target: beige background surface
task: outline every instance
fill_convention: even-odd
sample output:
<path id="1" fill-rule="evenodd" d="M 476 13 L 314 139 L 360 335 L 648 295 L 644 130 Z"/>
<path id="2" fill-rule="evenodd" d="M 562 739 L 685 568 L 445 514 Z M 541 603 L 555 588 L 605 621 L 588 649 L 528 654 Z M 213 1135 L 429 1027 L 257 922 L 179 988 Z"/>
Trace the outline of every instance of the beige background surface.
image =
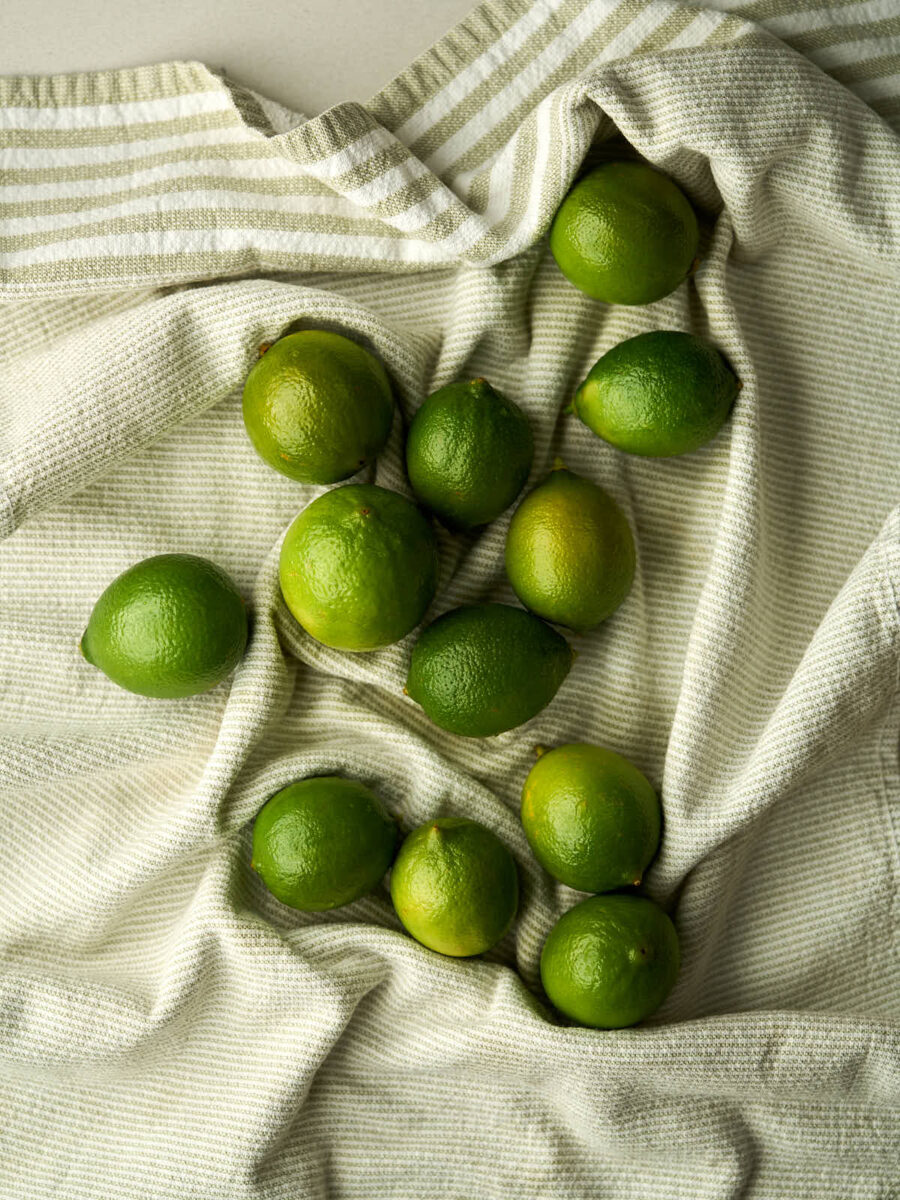
<path id="1" fill-rule="evenodd" d="M 264 6 L 255 0 L 126 0 L 4 0 L 0 22 L 0 74 L 39 74 L 124 67 L 173 59 L 198 59 L 215 68 L 224 68 L 230 77 L 310 116 L 344 99 L 365 100 L 470 11 L 475 0 L 269 0 Z"/>

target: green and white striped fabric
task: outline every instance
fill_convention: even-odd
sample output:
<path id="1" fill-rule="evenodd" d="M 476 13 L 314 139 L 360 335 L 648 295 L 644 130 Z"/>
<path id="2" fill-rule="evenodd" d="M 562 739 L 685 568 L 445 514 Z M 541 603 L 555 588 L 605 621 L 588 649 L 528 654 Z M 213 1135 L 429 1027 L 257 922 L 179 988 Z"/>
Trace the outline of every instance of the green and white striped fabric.
<path id="1" fill-rule="evenodd" d="M 3 1200 L 344 1200 L 677 1200 L 884 1200 L 900 1194 L 900 954 L 898 948 L 900 461 L 898 294 L 900 267 L 900 20 L 894 0 L 842 4 L 772 0 L 697 8 L 662 0 L 490 0 L 366 105 L 346 103 L 308 121 L 194 63 L 0 82 L 0 805 L 6 842 L 0 864 L 0 1195 Z M 639 569 L 629 602 L 597 632 L 574 639 L 580 657 L 553 704 L 524 728 L 482 742 L 441 733 L 402 692 L 411 639 L 374 655 L 343 655 L 312 642 L 289 617 L 277 591 L 277 551 L 285 526 L 316 491 L 274 474 L 253 452 L 240 421 L 240 388 L 258 347 L 294 325 L 342 329 L 376 349 L 393 375 L 401 414 L 371 479 L 403 491 L 403 428 L 427 392 L 455 378 L 482 374 L 526 408 L 536 433 L 535 482 L 557 455 L 615 495 L 636 529 Z M 607 744 L 638 762 L 663 792 L 665 839 L 647 889 L 676 916 L 684 963 L 674 994 L 646 1026 L 611 1034 L 566 1027 L 541 1002 L 537 959 L 549 926 L 578 897 L 538 870 L 517 823 L 517 800 L 535 746 L 573 740 Z M 272 900 L 249 869 L 249 824 L 266 797 L 291 780 L 333 770 L 366 780 L 410 826 L 441 812 L 470 815 L 493 827 L 515 851 L 524 888 L 518 925 L 484 961 L 436 957 L 402 934 L 385 890 L 332 914 L 297 914 Z M 99 591 L 132 561 L 165 550 L 205 553 L 229 570 L 253 605 L 252 644 L 233 681 L 189 701 L 154 702 L 119 691 L 78 657 L 77 641 Z M 609 308 L 574 291 L 555 268 L 543 235 L 582 162 L 637 153 L 676 177 L 703 216 L 703 266 L 686 286 L 647 309 Z M 745 382 L 732 419 L 712 445 L 677 460 L 639 460 L 616 453 L 562 411 L 584 371 L 613 343 L 647 328 L 690 328 L 720 345 Z M 442 536 L 443 586 L 432 614 L 473 599 L 513 600 L 501 563 L 508 514 L 476 536 Z"/>

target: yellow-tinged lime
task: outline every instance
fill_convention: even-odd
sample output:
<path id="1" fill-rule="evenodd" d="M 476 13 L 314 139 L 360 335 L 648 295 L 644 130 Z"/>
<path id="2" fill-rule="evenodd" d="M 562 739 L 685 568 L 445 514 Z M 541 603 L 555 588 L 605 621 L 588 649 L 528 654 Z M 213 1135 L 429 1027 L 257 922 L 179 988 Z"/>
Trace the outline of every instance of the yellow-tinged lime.
<path id="1" fill-rule="evenodd" d="M 259 455 L 279 472 L 301 482 L 320 484 L 334 483 L 353 475 L 371 462 L 386 444 L 392 423 L 394 403 L 389 379 L 381 362 L 364 347 L 342 335 L 326 331 L 306 330 L 287 335 L 275 342 L 253 366 L 246 381 L 243 396 L 243 417 L 248 434 Z"/>
<path id="2" fill-rule="evenodd" d="M 444 817 L 430 821 L 411 832 L 402 845 L 391 874 L 391 896 L 399 918 L 409 933 L 424 945 L 443 954 L 458 957 L 480 954 L 504 937 L 514 918 L 518 904 L 518 876 L 512 855 L 495 834 L 477 822 L 459 817 Z"/>
<path id="3" fill-rule="evenodd" d="M 554 471 L 521 502 L 511 521 L 506 541 L 505 558 L 507 575 L 519 599 L 536 615 L 581 632 L 591 629 L 612 614 L 627 597 L 633 581 L 635 566 L 635 545 L 627 519 L 615 501 L 596 484 L 561 467 Z"/>

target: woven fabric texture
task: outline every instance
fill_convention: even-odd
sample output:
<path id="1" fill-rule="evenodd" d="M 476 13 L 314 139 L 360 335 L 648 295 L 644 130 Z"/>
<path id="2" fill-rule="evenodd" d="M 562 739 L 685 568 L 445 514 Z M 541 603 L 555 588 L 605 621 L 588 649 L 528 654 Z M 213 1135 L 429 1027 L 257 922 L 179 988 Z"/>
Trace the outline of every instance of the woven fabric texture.
<path id="1" fill-rule="evenodd" d="M 560 1200 L 885 1200 L 900 1195 L 900 1041 L 898 689 L 900 554 L 900 336 L 900 18 L 890 1 L 832 7 L 775 0 L 697 8 L 661 0 L 494 0 L 483 5 L 367 105 L 348 103 L 308 120 L 195 64 L 0 82 L 0 809 L 0 1197 L 4 1200 L 507 1200 L 511 1196 Z M 450 380 L 482 374 L 527 410 L 536 436 L 535 483 L 556 457 L 609 490 L 630 517 L 639 555 L 629 601 L 596 632 L 572 639 L 579 658 L 553 704 L 526 726 L 487 741 L 442 734 L 402 692 L 412 640 L 365 656 L 330 651 L 304 635 L 277 590 L 278 545 L 290 520 L 318 492 L 275 474 L 255 454 L 241 424 L 240 387 L 259 346 L 295 326 L 342 330 L 376 350 L 392 374 L 399 405 L 389 445 L 366 478 L 404 492 L 404 428 L 426 394 Z M 518 798 L 536 744 L 607 744 L 639 763 L 664 797 L 664 841 L 646 889 L 673 913 L 684 949 L 681 976 L 665 1007 L 641 1028 L 609 1033 L 567 1027 L 545 1006 L 537 970 L 541 945 L 554 920 L 579 897 L 540 871 L 518 825 Z M 251 820 L 268 796 L 291 780 L 331 771 L 365 780 L 410 827 L 439 813 L 475 816 L 514 850 L 523 884 L 520 919 L 486 958 L 462 963 L 431 954 L 402 933 L 385 890 L 327 915 L 294 913 L 271 898 L 248 867 Z M 128 564 L 167 550 L 207 554 L 232 574 L 253 608 L 252 642 L 233 679 L 195 699 L 156 702 L 120 691 L 79 657 L 77 643 L 98 593 Z M 550 218 L 582 164 L 636 153 L 674 176 L 701 213 L 703 265 L 673 296 L 643 309 L 612 308 L 586 298 L 563 279 L 545 246 Z M 620 455 L 562 411 L 589 366 L 618 340 L 650 328 L 690 329 L 720 346 L 744 382 L 731 421 L 705 449 L 670 461 Z M 515 602 L 502 568 L 509 513 L 476 535 L 441 535 L 442 587 L 431 615 L 476 599 Z"/>

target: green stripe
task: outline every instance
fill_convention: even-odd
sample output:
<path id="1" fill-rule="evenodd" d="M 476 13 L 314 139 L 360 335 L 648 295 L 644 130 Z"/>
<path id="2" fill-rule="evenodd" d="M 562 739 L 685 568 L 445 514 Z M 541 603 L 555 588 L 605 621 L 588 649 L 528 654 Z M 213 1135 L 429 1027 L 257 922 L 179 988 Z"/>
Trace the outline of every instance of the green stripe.
<path id="1" fill-rule="evenodd" d="M 468 220 L 471 214 L 467 208 L 460 203 L 443 211 L 411 235 L 418 241 L 437 243 L 446 239 Z"/>
<path id="2" fill-rule="evenodd" d="M 267 137 L 274 136 L 277 132 L 256 96 L 247 89 L 231 80 L 225 80 L 237 112 L 247 125 Z"/>
<path id="3" fill-rule="evenodd" d="M 545 173 L 539 204 L 538 228 L 548 227 L 560 203 L 558 181 L 563 175 L 562 152 L 562 139 L 552 139 L 547 169 Z M 555 128 L 559 126 L 561 101 L 556 96 L 551 117 L 551 127 Z"/>
<path id="4" fill-rule="evenodd" d="M 12 203 L 0 203 L 0 218 L 11 218 L 61 214 L 99 210 L 142 197 L 197 191 L 215 191 L 267 195 L 283 197 L 300 195 L 333 198 L 335 192 L 325 184 L 310 176 L 293 176 L 263 180 L 252 178 L 203 175 L 166 178 L 137 187 L 86 197 L 60 197 L 41 200 L 33 199 Z M 435 177 L 429 176 L 415 183 L 429 183 L 436 187 L 441 185 Z M 371 210 L 380 212 L 379 205 L 373 205 Z"/>
<path id="5" fill-rule="evenodd" d="M 244 125 L 237 111 L 221 111 L 195 114 L 187 117 L 127 125 L 72 129 L 37 129 L 11 128 L 2 130 L 2 141 L 5 148 L 40 148 L 50 150 L 66 148 L 110 146 L 125 143 L 132 144 L 155 138 L 185 135 L 190 133 L 239 127 L 243 129 Z"/>
<path id="6" fill-rule="evenodd" d="M 877 112 L 888 125 L 900 134 L 900 95 L 888 97 L 874 98 L 867 102 L 870 107 Z"/>
<path id="7" fill-rule="evenodd" d="M 368 210 L 386 219 L 394 217 L 425 200 L 436 191 L 440 191 L 443 185 L 437 177 L 429 173 L 414 180 L 382 200 L 367 205 Z"/>
<path id="8" fill-rule="evenodd" d="M 808 31 L 791 37 L 790 44 L 797 50 L 805 52 L 837 45 L 856 43 L 862 41 L 884 38 L 900 34 L 900 16 L 888 18 L 862 26 L 838 26 Z"/>
<path id="9" fill-rule="evenodd" d="M 865 80 L 887 77 L 900 72 L 900 57 L 896 53 L 875 56 L 850 64 L 829 68 L 828 73 L 837 80 L 850 85 Z"/>
<path id="10" fill-rule="evenodd" d="M 387 259 L 376 261 L 365 255 L 337 255 L 318 252 L 314 254 L 261 250 L 249 246 L 241 250 L 191 252 L 157 255 L 144 254 L 100 256 L 8 267 L 3 268 L 3 281 L 10 284 L 20 281 L 27 287 L 39 287 L 43 284 L 65 285 L 67 281 L 88 280 L 109 282 L 129 286 L 138 283 L 146 288 L 151 275 L 154 286 L 194 279 L 203 279 L 265 269 L 284 271 L 293 274 L 355 271 L 365 275 L 383 272 L 406 274 L 441 268 L 442 264 L 424 264 L 420 262 Z"/>
<path id="11" fill-rule="evenodd" d="M 310 163 L 329 157 L 345 149 L 348 144 L 379 128 L 377 121 L 360 105 L 353 101 L 334 107 L 317 117 L 284 134 L 272 139 L 272 143 L 299 161 Z"/>
<path id="12" fill-rule="evenodd" d="M 0 252 L 12 252 L 84 238 L 150 233 L 157 234 L 182 231 L 245 229 L 326 234 L 344 234 L 394 239 L 405 236 L 393 227 L 363 214 L 360 218 L 302 213 L 292 213 L 254 209 L 227 209 L 197 208 L 168 212 L 161 216 L 158 212 L 135 214 L 48 231 L 0 237 Z"/>
<path id="13" fill-rule="evenodd" d="M 0 76 L 0 104 L 4 107 L 57 108 L 65 106 L 88 106 L 150 100 L 204 92 L 226 90 L 223 81 L 200 62 L 171 62 L 126 69 L 39 76 Z"/>

